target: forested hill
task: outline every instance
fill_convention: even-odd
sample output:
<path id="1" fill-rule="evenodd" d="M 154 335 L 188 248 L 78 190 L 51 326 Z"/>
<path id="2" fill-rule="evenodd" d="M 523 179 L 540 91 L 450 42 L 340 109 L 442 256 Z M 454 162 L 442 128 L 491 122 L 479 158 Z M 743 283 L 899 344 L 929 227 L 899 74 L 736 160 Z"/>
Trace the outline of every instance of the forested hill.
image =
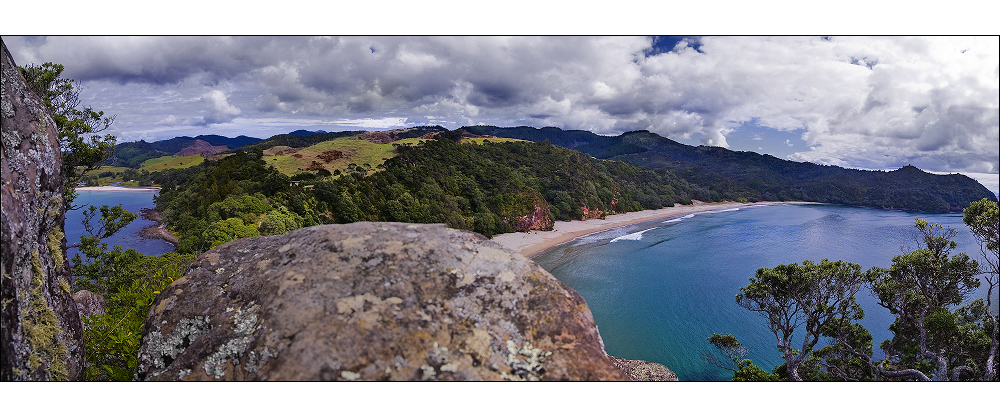
<path id="1" fill-rule="evenodd" d="M 215 146 L 225 146 L 230 149 L 238 148 L 253 143 L 261 141 L 261 139 L 241 135 L 233 138 L 217 135 L 201 135 L 194 137 L 181 136 L 166 140 L 151 142 L 141 141 L 120 143 L 115 146 L 114 153 L 108 162 L 109 165 L 130 168 L 139 168 L 144 161 L 155 158 L 176 154 L 185 148 L 193 145 L 200 140 Z"/>
<path id="2" fill-rule="evenodd" d="M 323 142 L 342 138 L 355 137 L 377 143 L 389 143 L 404 139 L 421 137 L 429 134 L 447 132 L 447 129 L 440 126 L 418 126 L 410 128 L 377 132 L 367 131 L 356 131 L 326 132 L 310 134 L 306 131 L 299 130 L 288 134 L 275 135 L 265 140 L 257 142 L 235 149 L 231 152 L 259 150 L 263 151 L 276 146 L 287 146 L 291 148 L 303 148 Z"/>
<path id="3" fill-rule="evenodd" d="M 890 172 L 860 170 L 783 160 L 772 156 L 708 146 L 688 146 L 647 131 L 635 131 L 616 136 L 602 136 L 590 132 L 553 128 L 472 126 L 462 128 L 475 135 L 488 135 L 536 141 L 543 141 L 581 151 L 598 158 L 617 160 L 649 168 L 665 168 L 694 184 L 720 192 L 730 198 L 745 198 L 749 200 L 798 200 L 869 207 L 932 212 L 959 211 L 983 197 L 996 202 L 996 196 L 975 180 L 960 174 L 942 175 L 930 174 L 910 165 Z"/>
<path id="4" fill-rule="evenodd" d="M 552 228 L 552 221 L 599 217 L 610 213 L 662 208 L 677 203 L 690 204 L 692 199 L 718 201 L 721 194 L 692 184 L 666 171 L 643 168 L 616 161 L 597 160 L 582 153 L 544 143 L 518 141 L 496 142 L 463 140 L 457 132 L 449 132 L 415 145 L 396 145 L 395 155 L 378 167 L 354 166 L 342 175 L 325 174 L 294 182 L 263 160 L 261 151 L 254 148 L 183 170 L 168 170 L 151 174 L 162 187 L 156 202 L 169 227 L 180 236 L 180 252 L 200 252 L 230 240 L 266 234 L 279 234 L 301 227 L 325 223 L 349 223 L 359 221 L 392 221 L 418 223 L 444 223 L 453 228 L 476 231 L 489 237 L 498 233 Z"/>

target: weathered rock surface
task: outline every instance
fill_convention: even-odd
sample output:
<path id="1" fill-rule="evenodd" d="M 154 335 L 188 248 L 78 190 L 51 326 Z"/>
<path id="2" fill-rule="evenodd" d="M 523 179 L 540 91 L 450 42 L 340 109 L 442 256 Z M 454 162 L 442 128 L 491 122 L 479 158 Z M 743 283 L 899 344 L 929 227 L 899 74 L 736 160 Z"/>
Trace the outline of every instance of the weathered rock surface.
<path id="1" fill-rule="evenodd" d="M 633 360 L 625 359 L 609 356 L 615 365 L 627 374 L 632 381 L 678 381 L 676 374 L 665 366 L 658 363 L 639 360 Z"/>
<path id="2" fill-rule="evenodd" d="M 309 227 L 280 235 L 245 239 L 224 244 L 196 258 L 188 275 L 170 285 L 156 298 L 145 325 L 137 377 L 149 380 L 630 380 L 605 353 L 586 301 L 533 262 L 476 234 L 434 225 L 394 223 L 357 223 Z"/>
<path id="3" fill-rule="evenodd" d="M 0 380 L 75 380 L 81 378 L 83 359 L 81 321 L 71 295 L 69 269 L 65 256 L 65 239 L 62 229 L 64 219 L 60 146 L 54 122 L 41 100 L 27 86 L 5 45 L 2 49 L 2 95 L 0 102 L 2 117 L 2 186 L 0 193 L 2 209 L 0 247 L 2 251 L 2 298 L 0 318 Z"/>
<path id="4" fill-rule="evenodd" d="M 106 314 L 106 303 L 104 298 L 100 295 L 87 290 L 82 290 L 73 294 L 73 298 L 79 312 L 81 319 L 93 315 L 102 315 Z"/>

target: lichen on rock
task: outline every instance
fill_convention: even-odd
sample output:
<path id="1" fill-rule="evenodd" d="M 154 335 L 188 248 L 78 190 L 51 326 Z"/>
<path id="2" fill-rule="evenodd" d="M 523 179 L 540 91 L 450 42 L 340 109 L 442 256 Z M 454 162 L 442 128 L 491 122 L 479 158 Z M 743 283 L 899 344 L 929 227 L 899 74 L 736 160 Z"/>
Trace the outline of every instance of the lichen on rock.
<path id="1" fill-rule="evenodd" d="M 0 259 L 2 296 L 0 318 L 0 380 L 77 380 L 83 377 L 82 325 L 69 286 L 69 268 L 65 256 L 65 239 L 62 229 L 64 220 L 62 159 L 54 122 L 46 106 L 25 82 L 5 45 L 2 49 L 2 87 L 0 91 L 0 114 L 2 118 L 0 157 L 3 185 L 0 189 L 0 229 Z"/>
<path id="2" fill-rule="evenodd" d="M 473 233 L 449 229 L 440 224 L 366 223 L 314 226 L 279 235 L 244 239 L 222 245 L 196 258 L 188 275 L 161 291 L 148 318 L 140 352 L 139 379 L 154 380 L 629 380 L 604 352 L 591 315 L 582 298 L 531 261 Z M 188 344 L 180 343 L 181 328 L 188 328 Z M 190 331 L 193 319 L 198 319 L 197 335 Z"/>

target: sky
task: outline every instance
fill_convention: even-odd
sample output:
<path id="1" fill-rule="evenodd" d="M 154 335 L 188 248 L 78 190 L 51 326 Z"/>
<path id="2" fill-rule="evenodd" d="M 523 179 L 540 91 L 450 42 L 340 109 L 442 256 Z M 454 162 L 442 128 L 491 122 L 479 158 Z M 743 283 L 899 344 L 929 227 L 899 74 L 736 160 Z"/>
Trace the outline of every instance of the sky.
<path id="1" fill-rule="evenodd" d="M 689 145 L 707 145 L 768 154 L 785 159 L 864 169 L 891 170 L 909 164 L 930 172 L 965 174 L 1000 192 L 1000 48 L 997 37 L 721 36 L 507 36 L 503 37 L 375 36 L 265 36 L 181 37 L 3 36 L 18 65 L 54 62 L 66 65 L 64 76 L 80 82 L 82 102 L 117 118 L 109 132 L 124 142 L 212 134 L 263 138 L 296 130 L 381 130 L 421 125 L 440 125 L 450 129 L 468 125 L 556 127 L 587 130 L 608 136 L 643 128 Z"/>

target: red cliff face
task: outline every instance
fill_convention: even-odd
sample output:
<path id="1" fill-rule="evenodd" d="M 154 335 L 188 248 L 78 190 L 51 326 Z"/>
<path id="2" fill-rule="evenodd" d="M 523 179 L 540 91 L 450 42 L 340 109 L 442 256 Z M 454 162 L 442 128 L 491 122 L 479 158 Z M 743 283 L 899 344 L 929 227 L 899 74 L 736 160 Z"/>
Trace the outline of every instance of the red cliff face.
<path id="1" fill-rule="evenodd" d="M 514 223 L 515 232 L 523 232 L 533 230 L 547 231 L 552 230 L 554 223 L 547 204 L 536 202 L 534 210 L 531 214 L 517 218 Z"/>
<path id="2" fill-rule="evenodd" d="M 602 219 L 608 214 L 603 211 L 599 209 L 591 209 L 586 206 L 582 206 L 581 209 L 583 211 L 583 215 L 580 220 L 598 219 Z"/>

